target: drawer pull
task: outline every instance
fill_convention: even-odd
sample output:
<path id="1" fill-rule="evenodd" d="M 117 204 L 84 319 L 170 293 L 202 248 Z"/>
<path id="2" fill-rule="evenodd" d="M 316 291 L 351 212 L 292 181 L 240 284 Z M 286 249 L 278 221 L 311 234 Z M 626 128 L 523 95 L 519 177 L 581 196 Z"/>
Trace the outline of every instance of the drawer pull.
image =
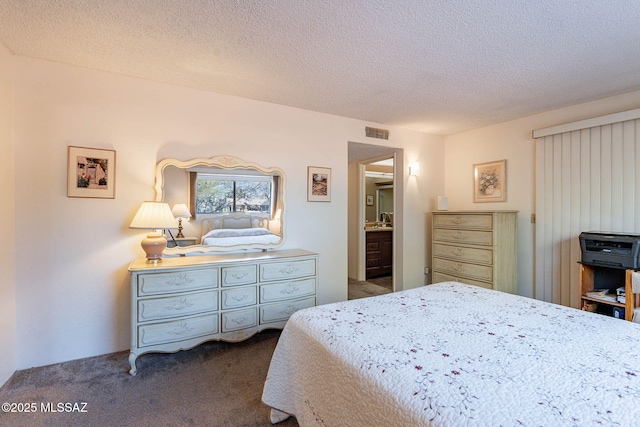
<path id="1" fill-rule="evenodd" d="M 167 281 L 166 283 L 169 285 L 176 286 L 182 286 L 187 285 L 193 282 L 194 279 L 189 277 L 186 273 L 181 273 Z"/>
<path id="2" fill-rule="evenodd" d="M 461 257 L 466 255 L 466 251 L 461 248 L 455 248 L 452 252 L 453 255 Z"/>
<path id="3" fill-rule="evenodd" d="M 466 240 L 468 237 L 465 233 L 458 231 L 454 233 L 452 237 L 457 240 Z"/>
<path id="4" fill-rule="evenodd" d="M 296 285 L 292 283 L 288 283 L 285 288 L 283 288 L 280 292 L 280 293 L 285 294 L 294 294 L 298 292 L 300 290 L 299 289 Z"/>
<path id="5" fill-rule="evenodd" d="M 194 305 L 194 303 L 193 302 L 189 302 L 186 298 L 183 298 L 179 300 L 174 302 L 173 304 L 166 306 L 166 310 L 170 311 L 173 310 L 178 310 L 176 311 L 182 310 L 186 308 L 188 308 Z"/>
<path id="6" fill-rule="evenodd" d="M 280 273 L 285 274 L 293 274 L 295 273 L 300 269 L 291 263 L 289 263 L 284 267 L 279 270 Z"/>
<path id="7" fill-rule="evenodd" d="M 248 294 L 245 294 L 241 295 L 236 295 L 232 296 L 232 299 L 239 302 L 240 301 L 242 301 L 248 298 L 249 296 Z"/>
<path id="8" fill-rule="evenodd" d="M 248 276 L 249 273 L 245 271 L 241 272 L 231 274 L 231 276 L 238 280 L 242 279 L 247 276 Z"/>
<path id="9" fill-rule="evenodd" d="M 183 322 L 167 332 L 170 335 L 178 335 L 178 336 L 187 334 L 191 332 L 194 328 L 195 327 L 189 326 L 187 322 Z"/>
<path id="10" fill-rule="evenodd" d="M 466 221 L 464 217 L 462 216 L 455 216 L 454 218 L 453 216 L 452 222 L 457 225 L 464 224 Z"/>
<path id="11" fill-rule="evenodd" d="M 232 322 L 238 325 L 244 325 L 247 321 L 249 318 L 246 316 L 245 316 L 241 318 L 232 318 L 231 321 Z"/>
<path id="12" fill-rule="evenodd" d="M 464 264 L 463 264 L 458 263 L 454 265 L 453 268 L 456 272 L 462 272 L 466 270 Z"/>
<path id="13" fill-rule="evenodd" d="M 297 311 L 297 307 L 295 305 L 291 304 L 283 308 L 280 312 L 280 314 L 287 316 L 291 316 L 293 313 Z"/>

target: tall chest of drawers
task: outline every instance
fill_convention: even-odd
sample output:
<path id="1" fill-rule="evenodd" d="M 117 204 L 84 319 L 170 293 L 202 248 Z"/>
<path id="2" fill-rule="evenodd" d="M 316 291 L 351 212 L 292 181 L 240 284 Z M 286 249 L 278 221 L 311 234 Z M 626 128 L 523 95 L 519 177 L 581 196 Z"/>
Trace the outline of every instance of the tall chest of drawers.
<path id="1" fill-rule="evenodd" d="M 517 211 L 439 211 L 432 214 L 432 255 L 433 283 L 448 281 L 455 281 L 511 293 L 517 293 Z"/>
<path id="2" fill-rule="evenodd" d="M 131 376 L 136 374 L 136 358 L 149 352 L 173 352 L 191 348 L 206 341 L 217 340 L 235 342 L 244 340 L 265 329 L 282 329 L 291 315 L 298 310 L 316 305 L 316 290 L 318 275 L 318 254 L 303 250 L 283 250 L 269 252 L 171 258 L 164 258 L 160 263 L 150 264 L 144 259 L 134 261 L 129 267 L 131 282 L 131 347 L 129 359 Z"/>

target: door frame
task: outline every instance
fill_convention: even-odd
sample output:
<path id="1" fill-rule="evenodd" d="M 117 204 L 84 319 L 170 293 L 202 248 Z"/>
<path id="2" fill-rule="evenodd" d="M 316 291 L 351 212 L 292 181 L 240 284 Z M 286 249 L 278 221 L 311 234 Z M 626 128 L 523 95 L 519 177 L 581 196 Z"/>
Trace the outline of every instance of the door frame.
<path id="1" fill-rule="evenodd" d="M 393 201 L 394 217 L 392 255 L 393 259 L 392 264 L 392 283 L 394 292 L 402 289 L 402 281 L 401 270 L 398 266 L 400 263 L 401 253 L 398 249 L 398 242 L 401 241 L 402 225 L 402 214 L 399 201 L 399 195 L 398 187 L 400 171 L 403 170 L 398 167 L 398 152 L 394 151 L 386 154 L 358 161 L 358 219 L 357 223 L 358 231 L 358 256 L 357 281 L 366 281 L 366 243 L 365 220 L 366 187 L 365 182 L 365 173 L 366 165 L 379 161 L 389 159 L 393 159 L 393 178 L 394 190 Z"/>

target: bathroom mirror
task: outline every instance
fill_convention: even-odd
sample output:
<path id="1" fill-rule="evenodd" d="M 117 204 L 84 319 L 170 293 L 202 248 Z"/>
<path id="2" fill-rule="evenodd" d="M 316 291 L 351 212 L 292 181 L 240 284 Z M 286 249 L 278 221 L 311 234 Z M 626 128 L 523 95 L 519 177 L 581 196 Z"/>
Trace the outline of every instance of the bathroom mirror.
<path id="1" fill-rule="evenodd" d="M 393 192 L 394 191 L 393 184 L 389 184 L 387 185 L 379 185 L 376 191 L 377 200 L 376 207 L 376 217 L 379 222 L 384 220 L 380 217 L 384 213 L 389 213 L 394 211 L 393 205 L 394 201 Z"/>
<path id="2" fill-rule="evenodd" d="M 184 237 L 177 238 L 178 228 L 167 231 L 168 246 L 164 253 L 168 255 L 181 255 L 211 252 L 233 252 L 251 250 L 265 250 L 279 248 L 284 242 L 285 195 L 285 176 L 281 168 L 267 167 L 231 156 L 218 156 L 209 158 L 199 158 L 183 161 L 171 158 L 162 160 L 157 164 L 155 185 L 156 201 L 164 201 L 173 208 L 176 204 L 186 204 L 192 216 L 181 220 Z"/>

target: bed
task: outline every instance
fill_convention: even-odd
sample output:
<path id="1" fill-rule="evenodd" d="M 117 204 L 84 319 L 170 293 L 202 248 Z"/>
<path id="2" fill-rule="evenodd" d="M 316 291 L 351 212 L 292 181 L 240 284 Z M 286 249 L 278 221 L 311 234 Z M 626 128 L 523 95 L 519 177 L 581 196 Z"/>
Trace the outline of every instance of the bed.
<path id="1" fill-rule="evenodd" d="M 269 218 L 243 213 L 236 212 L 205 219 L 202 222 L 202 235 L 201 244 L 214 246 L 227 247 L 250 244 L 278 244 L 282 237 L 268 230 Z"/>
<path id="2" fill-rule="evenodd" d="M 301 426 L 319 425 L 330 426 L 531 426 L 640 425 L 640 324 L 505 293 L 453 282 L 446 282 L 380 296 L 318 306 L 294 313 L 283 330 L 273 356 L 263 391 L 262 401 L 271 408 L 271 423 L 278 423 L 293 414 Z"/>

